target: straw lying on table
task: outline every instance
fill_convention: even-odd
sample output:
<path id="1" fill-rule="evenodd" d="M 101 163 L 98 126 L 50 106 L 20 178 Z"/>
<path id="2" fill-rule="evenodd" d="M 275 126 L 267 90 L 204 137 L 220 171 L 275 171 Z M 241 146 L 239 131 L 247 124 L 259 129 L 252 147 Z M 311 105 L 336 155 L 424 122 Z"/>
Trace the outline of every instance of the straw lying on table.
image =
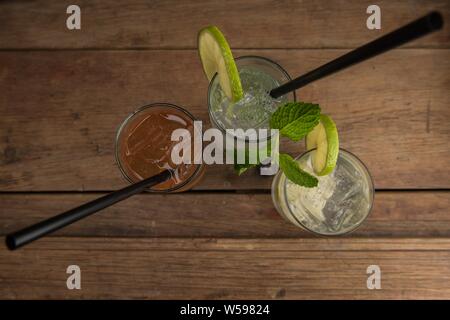
<path id="1" fill-rule="evenodd" d="M 332 74 L 348 67 L 352 65 L 368 59 L 382 53 L 413 40 L 437 30 L 441 29 L 443 25 L 443 19 L 440 13 L 434 11 L 390 33 L 364 45 L 348 53 L 309 72 L 278 87 L 271 90 L 270 94 L 273 98 L 277 98 L 285 94 L 300 88 L 314 81 Z"/>
<path id="2" fill-rule="evenodd" d="M 156 175 L 99 198 L 63 213 L 13 233 L 6 236 L 6 245 L 10 250 L 14 250 L 24 245 L 77 221 L 127 198 L 138 193 L 142 192 L 147 188 L 154 186 L 171 178 L 171 173 L 168 169 Z"/>

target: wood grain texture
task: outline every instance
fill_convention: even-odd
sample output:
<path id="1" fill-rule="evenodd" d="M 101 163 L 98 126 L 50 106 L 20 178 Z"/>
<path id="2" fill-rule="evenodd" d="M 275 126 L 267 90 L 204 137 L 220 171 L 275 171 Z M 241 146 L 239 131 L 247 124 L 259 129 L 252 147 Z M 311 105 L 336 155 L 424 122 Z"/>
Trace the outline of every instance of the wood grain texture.
<path id="1" fill-rule="evenodd" d="M 373 212 L 360 229 L 345 237 L 318 238 L 283 221 L 273 207 L 269 190 L 272 177 L 260 177 L 254 170 L 238 178 L 229 166 L 210 166 L 196 191 L 168 195 L 140 194 L 14 252 L 0 245 L 0 299 L 136 298 L 163 299 L 450 299 L 450 191 L 435 191 L 450 188 L 450 107 L 450 29 L 447 25 L 441 31 L 308 86 L 296 94 L 301 100 L 319 103 L 337 122 L 342 146 L 360 157 L 370 170 L 377 189 L 420 189 L 413 191 L 380 191 L 376 194 Z M 195 49 L 197 31 L 205 25 L 216 24 L 224 31 L 236 56 L 261 55 L 277 61 L 294 76 L 302 74 L 398 27 L 432 10 L 441 10 L 446 22 L 450 21 L 450 0 L 377 1 L 382 10 L 382 30 L 366 29 L 366 9 L 373 1 L 345 0 L 323 1 L 280 0 L 116 1 L 77 1 L 82 10 L 82 31 L 66 30 L 66 8 L 72 1 L 31 1 L 0 1 L 0 236 L 76 206 L 127 184 L 121 177 L 113 156 L 115 130 L 128 113 L 147 103 L 166 101 L 185 107 L 209 126 L 206 103 L 207 84 Z M 66 290 L 67 265 L 78 264 L 82 271 L 82 290 Z M 382 290 L 368 290 L 366 268 L 374 263 L 382 269 Z M 283 141 L 283 150 L 295 155 L 303 151 L 303 145 Z"/>
<path id="2" fill-rule="evenodd" d="M 115 130 L 128 113 L 149 102 L 165 101 L 184 106 L 208 126 L 206 99 L 207 85 L 195 50 L 176 51 L 68 51 L 0 52 L 1 69 L 0 84 L 2 91 L 0 98 L 0 190 L 27 191 L 70 190 L 114 190 L 125 184 L 115 164 L 113 153 Z M 450 156 L 450 108 L 450 50 L 409 49 L 394 51 L 310 85 L 298 92 L 300 100 L 318 102 L 324 111 L 334 118 L 340 133 L 341 146 L 355 153 L 368 167 L 372 174 L 377 188 L 450 188 L 450 171 L 446 170 Z M 342 54 L 346 50 L 236 50 L 236 56 L 255 54 L 275 59 L 294 75 L 301 74 Z M 238 178 L 229 167 L 215 166 L 206 172 L 204 180 L 197 188 L 202 190 L 243 189 L 269 189 L 271 177 L 260 177 L 254 172 Z M 283 143 L 284 150 L 296 155 L 303 151 L 303 143 Z"/>
<path id="3" fill-rule="evenodd" d="M 198 193 L 189 193 L 166 195 L 143 194 L 131 198 L 77 223 L 57 232 L 56 235 L 72 236 L 139 237 L 181 237 L 185 238 L 202 237 L 218 238 L 222 237 L 235 238 L 255 237 L 264 238 L 297 238 L 314 237 L 311 234 L 298 228 L 283 220 L 274 209 L 270 194 Z M 350 236 L 357 237 L 450 237 L 450 192 L 377 192 L 373 211 L 366 222 Z M 1 194 L 0 199 L 0 207 L 5 209 L 0 212 L 0 236 L 64 211 L 100 196 L 100 194 L 55 194 L 43 195 Z"/>
<path id="4" fill-rule="evenodd" d="M 27 298 L 31 299 L 108 298 L 181 299 L 352 299 L 401 298 L 450 299 L 450 244 L 448 239 L 396 239 L 365 240 L 357 239 L 314 239 L 278 240 L 256 239 L 248 240 L 168 239 L 46 238 L 35 245 L 13 252 L 0 248 L 0 298 L 7 299 Z M 82 290 L 66 290 L 66 267 L 72 264 L 80 265 L 82 273 Z M 366 286 L 367 277 L 366 268 L 373 264 L 379 265 L 382 273 L 381 290 L 368 290 Z"/>
<path id="5" fill-rule="evenodd" d="M 448 22 L 450 17 L 450 3 L 446 0 L 376 1 L 381 8 L 382 24 L 381 30 L 368 30 L 366 26 L 366 8 L 374 2 L 367 0 L 308 1 L 294 0 L 236 0 L 230 1 L 212 0 L 191 1 L 171 0 L 149 1 L 141 0 L 131 1 L 81 0 L 77 1 L 82 13 L 81 30 L 71 31 L 66 28 L 66 8 L 74 2 L 66 1 L 0 1 L 0 48 L 195 48 L 197 31 L 201 28 L 211 24 L 217 25 L 222 29 L 234 48 L 347 48 L 361 45 L 409 22 L 433 10 L 440 10 Z M 415 47 L 450 47 L 450 29 L 446 28 L 442 31 L 407 45 Z"/>

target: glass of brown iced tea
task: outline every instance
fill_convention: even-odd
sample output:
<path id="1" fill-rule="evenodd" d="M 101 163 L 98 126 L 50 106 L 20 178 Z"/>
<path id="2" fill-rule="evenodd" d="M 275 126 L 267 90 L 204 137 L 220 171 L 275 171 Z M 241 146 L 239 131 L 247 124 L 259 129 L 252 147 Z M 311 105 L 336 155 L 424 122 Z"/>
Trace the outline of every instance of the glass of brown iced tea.
<path id="1" fill-rule="evenodd" d="M 180 192 L 191 188 L 201 179 L 204 169 L 203 164 L 187 163 L 175 165 L 171 158 L 172 149 L 178 142 L 170 140 L 173 131 L 180 128 L 187 129 L 194 138 L 194 130 L 197 130 L 194 125 L 195 118 L 189 112 L 182 108 L 171 104 L 163 103 L 154 103 L 140 108 L 128 116 L 118 129 L 115 144 L 115 155 L 118 166 L 127 181 L 134 183 L 157 174 L 165 169 L 172 169 L 172 175 L 171 179 L 160 184 L 147 191 L 154 192 Z M 194 150 L 194 139 L 192 139 L 192 150 Z"/>

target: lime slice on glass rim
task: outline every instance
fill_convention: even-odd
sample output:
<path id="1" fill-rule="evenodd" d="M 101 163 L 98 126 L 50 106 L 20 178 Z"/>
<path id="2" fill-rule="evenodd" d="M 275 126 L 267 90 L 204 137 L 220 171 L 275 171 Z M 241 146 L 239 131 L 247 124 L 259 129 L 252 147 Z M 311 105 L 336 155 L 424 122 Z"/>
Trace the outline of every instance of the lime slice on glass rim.
<path id="1" fill-rule="evenodd" d="M 243 92 L 238 70 L 229 46 L 221 31 L 216 26 L 209 26 L 200 30 L 198 37 L 198 46 L 200 58 L 203 66 L 204 71 L 209 81 L 211 81 L 215 74 L 218 74 L 220 86 L 226 95 L 231 101 L 236 102 L 240 100 L 243 96 Z"/>
<path id="2" fill-rule="evenodd" d="M 318 176 L 322 176 L 330 174 L 335 168 L 339 152 L 339 142 L 337 129 L 335 123 L 329 116 L 322 114 L 320 118 L 320 122 L 314 128 L 306 137 L 306 146 L 307 150 L 316 149 L 312 159 L 313 169 Z"/>

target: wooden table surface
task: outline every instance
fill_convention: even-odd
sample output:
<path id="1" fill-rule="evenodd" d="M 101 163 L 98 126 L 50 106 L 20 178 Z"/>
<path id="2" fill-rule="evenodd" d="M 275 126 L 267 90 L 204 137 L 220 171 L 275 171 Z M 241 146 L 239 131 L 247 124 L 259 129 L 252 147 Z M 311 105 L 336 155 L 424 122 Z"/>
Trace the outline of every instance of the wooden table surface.
<path id="1" fill-rule="evenodd" d="M 217 24 L 228 38 L 235 56 L 251 54 L 268 57 L 278 62 L 292 75 L 299 75 L 434 9 L 442 11 L 446 25 L 441 31 L 308 86 L 297 92 L 299 99 L 318 103 L 337 122 L 342 147 L 356 154 L 369 167 L 377 190 L 372 214 L 359 230 L 346 237 L 318 238 L 283 221 L 273 208 L 270 192 L 271 177 L 260 177 L 255 170 L 237 178 L 230 166 L 209 166 L 200 185 L 190 192 L 170 195 L 141 194 L 13 253 L 0 246 L 0 298 L 91 298 L 200 299 L 229 298 L 272 299 L 337 298 L 450 298 L 450 27 L 450 4 L 448 0 L 424 1 L 376 1 L 382 11 L 382 30 L 368 30 L 366 8 L 373 2 L 354 0 L 326 1 L 249 0 L 243 1 L 97 1 L 78 0 L 81 11 L 81 30 L 66 29 L 66 8 L 74 1 L 0 1 L 0 231 L 2 235 L 60 212 L 126 185 L 115 163 L 113 152 L 115 131 L 127 114 L 143 104 L 165 101 L 183 106 L 209 125 L 206 101 L 207 84 L 196 50 L 196 33 L 202 26 Z M 68 290 L 66 268 L 73 263 L 81 267 L 81 290 Z M 368 265 L 380 265 L 382 290 L 367 290 Z M 283 148 L 295 156 L 303 151 L 303 145 L 286 143 Z"/>

